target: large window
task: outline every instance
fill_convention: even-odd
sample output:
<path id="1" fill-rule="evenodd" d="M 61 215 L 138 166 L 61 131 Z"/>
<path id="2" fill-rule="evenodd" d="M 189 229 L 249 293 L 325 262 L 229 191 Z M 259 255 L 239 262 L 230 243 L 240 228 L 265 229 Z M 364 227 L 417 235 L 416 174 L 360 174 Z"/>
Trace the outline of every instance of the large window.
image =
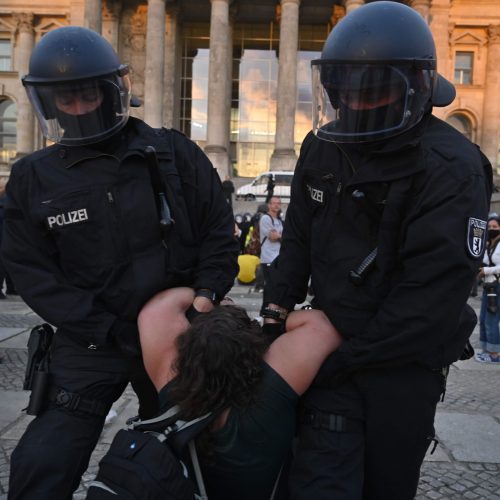
<path id="1" fill-rule="evenodd" d="M 0 71 L 10 71 L 11 69 L 11 41 L 7 39 L 0 39 Z"/>
<path id="2" fill-rule="evenodd" d="M 298 54 L 297 69 L 297 99 L 295 119 L 294 141 L 296 145 L 296 149 L 299 149 L 301 143 L 306 135 L 312 129 L 312 95 L 311 72 L 311 60 L 315 59 L 320 57 L 321 52 L 309 51 L 300 51 Z"/>
<path id="3" fill-rule="evenodd" d="M 16 106 L 14 102 L 9 99 L 0 99 L 0 163 L 6 163 L 16 155 Z"/>
<path id="4" fill-rule="evenodd" d="M 203 147 L 206 141 L 207 133 L 208 85 L 209 48 L 209 40 L 208 25 L 193 24 L 186 26 L 182 57 L 181 96 L 180 123 L 180 129 L 193 140 Z"/>
<path id="5" fill-rule="evenodd" d="M 233 92 L 232 133 L 231 140 L 236 142 L 236 156 L 239 175 L 253 177 L 269 169 L 270 159 L 274 149 L 276 126 L 277 94 L 279 61 L 278 57 L 279 41 L 279 32 L 277 23 L 271 22 L 267 25 L 239 25 L 234 31 L 234 61 L 238 64 L 234 67 L 233 75 L 238 81 L 233 83 Z M 297 57 L 297 89 L 294 142 L 297 152 L 306 134 L 312 126 L 311 60 L 320 56 L 321 48 L 328 34 L 327 24 L 323 26 L 304 25 L 299 27 L 299 43 Z"/>
<path id="6" fill-rule="evenodd" d="M 455 64 L 454 83 L 468 85 L 472 84 L 473 55 L 473 52 L 456 52 L 455 59 Z"/>
<path id="7" fill-rule="evenodd" d="M 274 146 L 274 142 L 276 123 L 276 101 L 278 62 L 275 51 L 264 50 L 244 49 L 241 58 L 239 68 L 238 111 L 238 125 L 233 135 L 237 142 L 237 152 L 238 174 L 248 176 L 254 176 L 267 169 Z"/>
<path id="8" fill-rule="evenodd" d="M 303 25 L 299 27 L 299 33 L 297 61 L 297 101 L 296 108 L 294 138 L 296 151 L 299 152 L 300 146 L 305 136 L 312 129 L 312 94 L 311 71 L 311 60 L 319 58 L 321 54 L 322 47 L 328 35 L 328 26 L 326 25 Z"/>
<path id="9" fill-rule="evenodd" d="M 279 40 L 276 31 L 276 23 L 270 22 L 259 25 L 249 24 L 237 24 L 234 29 L 232 104 L 231 140 L 239 175 L 253 177 L 262 172 L 269 169 L 270 158 L 273 153 L 276 124 L 278 64 L 278 52 Z"/>
<path id="10" fill-rule="evenodd" d="M 235 24 L 233 28 L 233 54 L 231 96 L 230 137 L 230 154 L 232 162 L 236 164 L 238 175 L 252 177 L 268 170 L 275 143 L 279 60 L 279 24 L 274 20 L 260 24 Z M 206 145 L 207 131 L 209 53 L 209 25 L 201 23 L 190 23 L 185 26 L 183 42 L 182 60 L 180 127 L 182 131 L 202 147 Z M 299 27 L 299 39 L 297 58 L 297 96 L 285 96 L 289 99 L 296 99 L 295 133 L 294 140 L 297 152 L 305 136 L 311 128 L 312 106 L 311 81 L 311 60 L 320 56 L 321 48 L 328 34 L 328 25 L 323 26 L 309 25 Z"/>

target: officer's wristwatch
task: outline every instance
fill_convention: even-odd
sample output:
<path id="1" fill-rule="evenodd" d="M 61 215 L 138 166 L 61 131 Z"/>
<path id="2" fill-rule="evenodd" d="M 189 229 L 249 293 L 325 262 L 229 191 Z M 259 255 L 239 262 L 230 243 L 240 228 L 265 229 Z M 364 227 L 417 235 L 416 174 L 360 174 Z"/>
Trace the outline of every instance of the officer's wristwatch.
<path id="1" fill-rule="evenodd" d="M 216 292 L 210 289 L 205 288 L 201 288 L 195 291 L 195 297 L 203 297 L 207 298 L 211 301 L 213 305 L 217 305 L 221 302 Z"/>

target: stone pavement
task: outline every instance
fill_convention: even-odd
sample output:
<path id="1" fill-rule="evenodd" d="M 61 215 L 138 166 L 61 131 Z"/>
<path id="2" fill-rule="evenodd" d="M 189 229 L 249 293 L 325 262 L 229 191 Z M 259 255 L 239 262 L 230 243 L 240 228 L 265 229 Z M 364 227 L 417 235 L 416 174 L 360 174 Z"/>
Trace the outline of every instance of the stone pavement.
<path id="1" fill-rule="evenodd" d="M 445 401 L 439 404 L 436 420 L 436 429 L 439 443 L 433 455 L 428 455 L 423 465 L 417 499 L 477 499 L 500 500 L 500 366 L 483 364 L 470 360 L 457 363 L 451 367 Z M 21 390 L 27 354 L 26 343 L 30 327 L 42 321 L 18 298 L 9 298 L 0 302 L 0 500 L 6 500 L 8 488 L 9 459 L 12 451 L 31 418 L 21 411 L 27 405 L 28 393 Z M 81 484 L 74 497 L 78 500 L 85 498 L 85 489 L 95 474 L 99 460 L 105 452 L 112 438 L 128 417 L 136 414 L 136 397 L 129 387 L 114 406 L 117 416 L 113 421 L 106 425 Z M 246 309 L 254 317 L 260 308 L 261 296 L 248 287 L 235 286 L 229 295 Z M 478 334 L 477 328 L 472 337 L 473 347 L 478 348 Z M 470 298 L 470 303 L 478 312 L 479 298 Z"/>

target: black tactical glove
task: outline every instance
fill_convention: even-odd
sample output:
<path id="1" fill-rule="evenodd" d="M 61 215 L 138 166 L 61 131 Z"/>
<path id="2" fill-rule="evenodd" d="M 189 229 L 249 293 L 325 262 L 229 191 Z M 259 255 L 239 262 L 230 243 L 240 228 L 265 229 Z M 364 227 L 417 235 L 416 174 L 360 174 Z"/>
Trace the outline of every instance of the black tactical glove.
<path id="1" fill-rule="evenodd" d="M 262 330 L 265 336 L 268 340 L 270 344 L 285 332 L 285 321 L 275 322 L 271 323 L 271 322 L 266 323 L 262 326 Z"/>
<path id="2" fill-rule="evenodd" d="M 125 356 L 132 358 L 133 357 L 141 357 L 141 350 L 137 325 L 132 322 L 116 319 L 113 324 L 108 334 L 110 341 L 116 345 Z"/>

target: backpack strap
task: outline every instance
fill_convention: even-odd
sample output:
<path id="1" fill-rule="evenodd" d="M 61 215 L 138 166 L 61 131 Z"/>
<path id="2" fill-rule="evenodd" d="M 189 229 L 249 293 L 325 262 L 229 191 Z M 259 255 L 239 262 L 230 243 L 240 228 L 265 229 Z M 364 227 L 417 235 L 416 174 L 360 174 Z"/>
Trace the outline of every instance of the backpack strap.
<path id="1" fill-rule="evenodd" d="M 221 412 L 211 412 L 197 418 L 186 421 L 178 419 L 179 410 L 179 406 L 175 405 L 156 417 L 147 420 L 131 419 L 128 423 L 128 429 L 148 433 L 153 435 L 162 443 L 167 442 L 177 457 L 181 457 L 187 445 L 199 493 L 197 500 L 208 500 L 207 494 L 199 461 L 196 449 L 195 438 L 199 433 L 210 425 Z"/>
<path id="2" fill-rule="evenodd" d="M 191 440 L 188 445 L 189 447 L 190 456 L 196 480 L 198 487 L 199 495 L 197 496 L 197 500 L 208 500 L 208 498 L 205 486 L 201 469 L 198 459 L 195 442 L 194 440 Z"/>
<path id="3" fill-rule="evenodd" d="M 271 495 L 270 500 L 274 500 L 277 492 L 278 487 L 281 477 L 283 470 L 283 466 L 285 465 L 282 465 L 279 472 L 274 485 Z"/>
<path id="4" fill-rule="evenodd" d="M 264 214 L 263 214 L 261 218 L 265 216 L 266 215 L 270 217 L 271 219 L 273 227 L 274 225 L 274 219 L 270 214 L 266 213 Z M 260 243 L 261 247 L 262 247 L 267 238 L 267 234 L 262 240 Z M 260 218 L 258 222 L 258 223 L 260 227 Z M 259 234 L 259 239 L 260 237 L 260 232 Z"/>
<path id="5" fill-rule="evenodd" d="M 171 226 L 175 221 L 171 218 L 171 211 L 165 194 L 166 182 L 165 184 L 161 181 L 160 170 L 155 148 L 152 146 L 147 146 L 144 150 L 144 157 L 146 160 L 154 193 L 155 193 L 155 201 L 163 237 L 163 243 L 166 247 L 169 237 Z M 171 202 L 173 197 L 169 196 Z"/>
<path id="6" fill-rule="evenodd" d="M 127 421 L 127 427 L 129 430 L 150 431 L 160 431 L 164 429 L 172 422 L 174 418 L 179 412 L 179 406 L 172 406 L 167 410 L 159 415 L 150 419 L 142 420 L 138 417 L 132 418 Z"/>
<path id="7" fill-rule="evenodd" d="M 181 240 L 190 243 L 197 241 L 192 221 L 196 220 L 195 214 L 188 210 L 192 203 L 186 203 L 189 191 L 185 189 L 186 185 L 195 186 L 195 174 L 193 165 L 181 155 L 176 156 L 176 143 L 175 138 L 176 134 L 184 135 L 174 129 L 156 129 L 158 136 L 169 142 L 170 152 L 156 152 L 153 147 L 147 146 L 144 151 L 144 156 L 147 161 L 162 229 L 166 227 L 169 233 L 175 225 L 175 231 L 179 236 Z M 191 193 L 191 197 L 196 195 Z"/>
<path id="8" fill-rule="evenodd" d="M 349 278 L 354 285 L 359 286 L 363 284 L 364 280 L 368 274 L 374 267 L 375 263 L 386 274 L 393 270 L 395 265 L 397 265 L 397 250 L 399 247 L 398 243 L 401 236 L 402 219 L 406 216 L 409 194 L 413 184 L 413 175 L 405 177 L 393 180 L 388 186 L 385 197 L 385 202 L 382 210 L 374 210 L 368 200 L 362 199 L 361 207 L 365 210 L 375 224 L 378 224 L 377 246 L 358 264 L 357 268 L 350 271 Z"/>
<path id="9" fill-rule="evenodd" d="M 190 441 L 191 441 L 206 428 L 220 415 L 221 411 L 214 411 L 188 421 L 178 419 L 179 409 L 177 405 L 171 407 L 164 412 L 154 418 L 143 420 L 137 418 L 129 420 L 127 427 L 130 430 L 135 430 L 145 432 L 155 433 L 160 441 L 167 441 L 172 448 L 179 456 L 183 453 Z"/>

